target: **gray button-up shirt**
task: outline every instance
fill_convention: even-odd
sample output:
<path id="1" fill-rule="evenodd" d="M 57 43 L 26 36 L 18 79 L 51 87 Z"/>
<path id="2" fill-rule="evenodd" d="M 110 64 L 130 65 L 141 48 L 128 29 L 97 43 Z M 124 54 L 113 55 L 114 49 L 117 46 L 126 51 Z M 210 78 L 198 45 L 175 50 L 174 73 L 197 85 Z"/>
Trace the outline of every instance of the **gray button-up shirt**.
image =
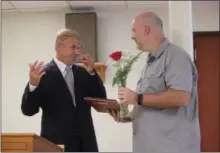
<path id="1" fill-rule="evenodd" d="M 133 126 L 133 152 L 156 153 L 171 153 L 200 152 L 200 131 L 198 115 L 197 85 L 198 76 L 196 68 L 189 55 L 182 49 L 166 40 L 161 45 L 158 51 L 148 56 L 145 67 L 143 68 L 140 79 L 138 82 L 136 92 L 144 94 L 156 94 L 165 91 L 169 88 L 186 91 L 191 93 L 189 104 L 184 107 L 164 109 L 153 108 L 149 108 L 145 106 L 135 106 L 133 114 L 134 115 Z"/>

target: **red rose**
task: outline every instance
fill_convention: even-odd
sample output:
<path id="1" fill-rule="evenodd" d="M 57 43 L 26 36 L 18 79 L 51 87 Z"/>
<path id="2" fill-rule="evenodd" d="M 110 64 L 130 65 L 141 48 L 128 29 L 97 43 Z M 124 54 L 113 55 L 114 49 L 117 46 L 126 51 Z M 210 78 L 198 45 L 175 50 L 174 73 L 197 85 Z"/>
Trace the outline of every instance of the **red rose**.
<path id="1" fill-rule="evenodd" d="M 116 61 L 120 60 L 121 56 L 122 56 L 122 52 L 121 51 L 117 51 L 112 53 L 108 56 L 111 58 Z"/>

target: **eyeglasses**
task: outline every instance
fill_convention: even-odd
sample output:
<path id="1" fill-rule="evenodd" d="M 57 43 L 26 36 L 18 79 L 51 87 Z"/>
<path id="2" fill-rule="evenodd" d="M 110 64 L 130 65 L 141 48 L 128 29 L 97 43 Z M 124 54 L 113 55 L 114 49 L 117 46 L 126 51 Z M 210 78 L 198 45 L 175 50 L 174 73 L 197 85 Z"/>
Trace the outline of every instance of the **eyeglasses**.
<path id="1" fill-rule="evenodd" d="M 82 45 L 80 44 L 76 44 L 78 45 L 72 45 L 72 49 L 74 50 L 78 49 L 79 51 L 82 47 Z"/>

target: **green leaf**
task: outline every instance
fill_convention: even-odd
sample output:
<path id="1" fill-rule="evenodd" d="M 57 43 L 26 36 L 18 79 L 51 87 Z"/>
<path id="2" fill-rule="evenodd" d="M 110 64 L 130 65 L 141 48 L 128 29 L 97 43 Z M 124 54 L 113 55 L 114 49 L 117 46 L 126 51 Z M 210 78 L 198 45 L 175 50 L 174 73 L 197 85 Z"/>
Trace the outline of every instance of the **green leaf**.
<path id="1" fill-rule="evenodd" d="M 128 75 L 134 62 L 138 59 L 142 52 L 141 52 L 135 56 L 131 56 L 131 55 L 126 56 L 122 59 L 121 60 L 116 62 L 114 65 L 115 66 L 117 70 L 116 69 L 115 77 L 113 79 L 112 86 L 114 86 L 116 84 L 122 86 L 126 86 L 126 83 Z"/>
<path id="2" fill-rule="evenodd" d="M 117 84 L 118 80 L 118 78 L 116 77 L 113 78 L 112 87 L 116 84 Z"/>

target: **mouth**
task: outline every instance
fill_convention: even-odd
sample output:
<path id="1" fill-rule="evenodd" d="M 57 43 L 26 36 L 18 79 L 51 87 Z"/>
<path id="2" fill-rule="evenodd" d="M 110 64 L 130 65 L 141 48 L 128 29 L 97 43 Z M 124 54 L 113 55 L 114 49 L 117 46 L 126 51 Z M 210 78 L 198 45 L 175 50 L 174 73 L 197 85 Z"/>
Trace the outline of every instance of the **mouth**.
<path id="1" fill-rule="evenodd" d="M 80 56 L 80 53 L 78 53 L 74 51 L 72 54 L 75 56 Z"/>
<path id="2" fill-rule="evenodd" d="M 73 56 L 76 61 L 81 61 L 81 54 L 79 53 L 73 52 Z"/>

